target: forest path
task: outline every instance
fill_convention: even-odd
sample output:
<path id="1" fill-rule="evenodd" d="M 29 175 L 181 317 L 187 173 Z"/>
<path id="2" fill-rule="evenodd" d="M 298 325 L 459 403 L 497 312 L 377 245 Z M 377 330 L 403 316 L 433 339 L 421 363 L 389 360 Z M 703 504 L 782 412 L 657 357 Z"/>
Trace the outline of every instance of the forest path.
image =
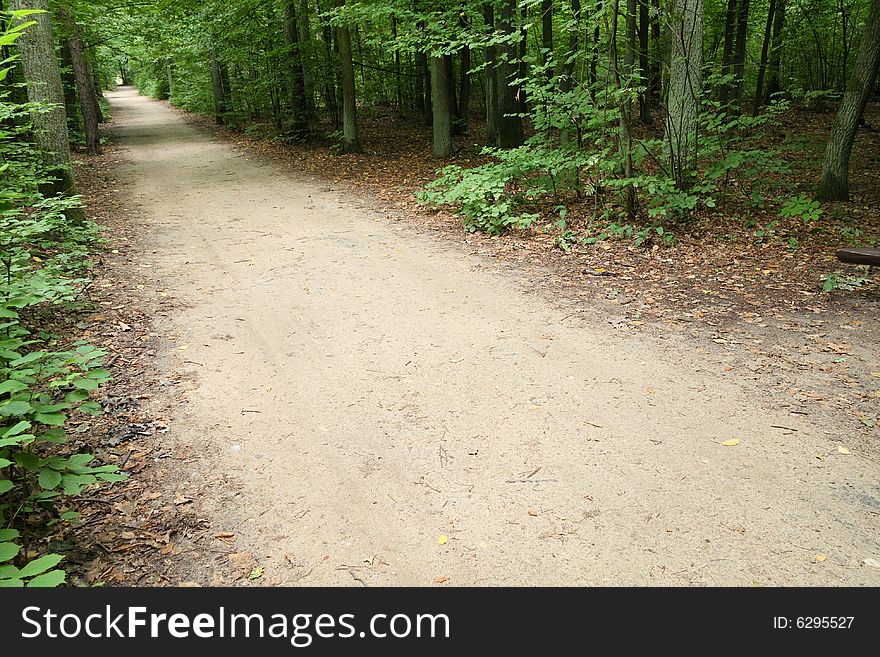
<path id="1" fill-rule="evenodd" d="M 719 375 L 721 367 L 637 335 L 620 335 L 591 314 L 575 319 L 520 287 L 514 275 L 501 276 L 492 263 L 353 207 L 335 193 L 249 157 L 186 124 L 174 111 L 124 88 L 109 95 L 128 163 L 121 172 L 151 227 L 142 263 L 155 289 L 182 302 L 178 312 L 157 328 L 165 345 L 157 358 L 164 377 L 182 376 L 193 383 L 170 425 L 170 439 L 197 455 L 168 490 L 199 487 L 196 506 L 216 531 L 235 532 L 235 551 L 250 552 L 265 571 L 264 581 L 308 585 L 424 585 L 447 581 L 453 585 L 752 585 L 880 585 L 879 555 L 877 464 L 836 450 L 842 437 L 804 417 L 766 408 L 765 400 Z"/>

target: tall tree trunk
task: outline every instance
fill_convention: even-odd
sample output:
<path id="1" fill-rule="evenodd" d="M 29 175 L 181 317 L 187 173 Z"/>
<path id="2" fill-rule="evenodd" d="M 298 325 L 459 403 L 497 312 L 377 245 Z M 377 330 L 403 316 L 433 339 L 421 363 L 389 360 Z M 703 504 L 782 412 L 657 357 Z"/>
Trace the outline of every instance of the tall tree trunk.
<path id="1" fill-rule="evenodd" d="M 497 89 L 499 112 L 498 131 L 499 137 L 498 142 L 500 148 L 514 148 L 522 145 L 524 140 L 521 112 L 521 89 L 514 82 L 521 72 L 515 61 L 518 55 L 516 44 L 510 41 L 498 47 L 500 61 L 497 70 Z M 502 34 L 514 35 L 518 30 L 514 23 L 517 13 L 517 0 L 502 0 L 498 25 Z"/>
<path id="2" fill-rule="evenodd" d="M 849 200 L 849 186 L 848 181 L 849 161 L 856 133 L 880 66 L 880 0 L 872 0 L 856 60 L 832 128 L 826 148 L 821 182 L 817 194 L 818 200 Z"/>
<path id="3" fill-rule="evenodd" d="M 639 81 L 643 89 L 640 93 L 639 100 L 640 123 L 647 125 L 652 124 L 650 101 L 651 97 L 649 76 L 650 72 L 648 53 L 649 37 L 649 0 L 638 0 L 639 20 L 638 30 L 639 44 L 638 52 L 639 56 Z"/>
<path id="4" fill-rule="evenodd" d="M 786 4 L 787 0 L 776 0 L 776 8 L 774 18 L 772 42 L 768 71 L 769 75 L 767 86 L 764 93 L 764 104 L 769 104 L 774 94 L 778 93 L 781 89 L 780 80 L 780 70 L 781 58 L 784 42 L 784 23 Z"/>
<path id="5" fill-rule="evenodd" d="M 580 0 L 571 0 L 572 19 L 574 24 L 570 31 L 569 46 L 560 89 L 564 92 L 569 92 L 574 89 L 576 80 L 574 76 L 575 66 L 575 62 L 580 46 L 580 41 L 579 37 L 581 28 L 580 19 L 581 7 Z M 567 145 L 571 140 L 570 129 L 566 127 L 560 131 L 560 142 Z M 579 148 L 581 145 L 581 136 L 579 132 L 577 141 Z"/>
<path id="6" fill-rule="evenodd" d="M 76 82 L 69 44 L 64 40 L 61 45 L 61 59 L 62 67 L 61 72 L 65 102 L 65 109 L 68 125 L 69 132 L 75 132 L 79 130 L 81 125 L 80 121 L 78 103 Z M 5 59 L 8 55 L 4 52 L 0 59 Z"/>
<path id="7" fill-rule="evenodd" d="M 309 119 L 299 37 L 299 32 L 296 14 L 296 0 L 284 0 L 284 32 L 286 44 L 288 48 L 287 61 L 290 89 L 290 96 L 293 119 L 291 134 L 294 140 L 299 142 L 308 141 L 310 134 Z"/>
<path id="8" fill-rule="evenodd" d="M 433 109 L 431 71 L 428 57 L 426 53 L 420 53 L 421 71 L 423 82 L 423 87 L 425 91 L 424 110 L 424 125 L 429 126 L 433 125 Z"/>
<path id="9" fill-rule="evenodd" d="M 298 23 L 300 56 L 303 74 L 307 115 L 310 120 L 315 114 L 315 77 L 313 71 L 313 64 L 314 60 L 312 46 L 312 39 L 309 10 L 309 0 L 299 0 Z"/>
<path id="10" fill-rule="evenodd" d="M 653 0 L 654 15 L 650 17 L 651 29 L 651 40 L 655 45 L 655 59 L 650 72 L 650 88 L 651 96 L 659 100 L 662 96 L 662 86 L 663 70 L 662 66 L 663 58 L 660 53 L 659 46 L 661 39 L 661 31 L 660 0 Z"/>
<path id="11" fill-rule="evenodd" d="M 77 93 L 79 98 L 88 155 L 97 155 L 101 153 L 99 126 L 99 111 L 97 97 L 95 91 L 94 80 L 89 68 L 83 43 L 80 34 L 80 30 L 74 18 L 65 7 L 59 6 L 57 10 L 67 34 L 67 41 L 76 80 Z"/>
<path id="12" fill-rule="evenodd" d="M 727 7 L 725 15 L 724 32 L 724 42 L 722 54 L 722 63 L 721 72 L 722 76 L 726 76 L 731 75 L 734 58 L 734 49 L 736 30 L 736 18 L 737 14 L 738 0 L 727 0 Z M 725 81 L 720 88 L 720 99 L 721 103 L 726 104 L 729 100 L 731 90 L 731 86 L 730 82 Z"/>
<path id="13" fill-rule="evenodd" d="M 336 37 L 339 49 L 340 67 L 343 107 L 343 137 L 341 148 L 343 153 L 362 153 L 362 147 L 359 140 L 356 106 L 356 92 L 355 79 L 349 30 L 346 26 L 341 25 L 336 28 Z M 345 0 L 334 0 L 336 8 L 342 8 L 345 4 Z"/>
<path id="14" fill-rule="evenodd" d="M 738 11 L 735 53 L 735 60 L 733 68 L 734 76 L 734 102 L 737 108 L 741 106 L 742 91 L 744 80 L 745 65 L 747 38 L 748 20 L 750 7 L 750 0 L 740 0 Z"/>
<path id="15" fill-rule="evenodd" d="M 626 45 L 622 73 L 622 77 L 618 65 L 619 58 L 617 41 L 619 9 L 619 0 L 614 1 L 611 35 L 611 65 L 614 75 L 616 88 L 623 89 L 632 85 L 637 47 L 636 22 L 637 0 L 627 0 L 625 21 L 626 25 Z M 621 104 L 620 131 L 620 141 L 619 150 L 624 163 L 623 178 L 632 178 L 633 173 L 632 140 L 633 102 L 630 94 L 626 93 Z M 630 184 L 623 189 L 624 203 L 629 220 L 634 220 L 636 213 L 636 200 L 634 186 Z"/>
<path id="16" fill-rule="evenodd" d="M 471 63 L 470 48 L 466 46 L 459 52 L 460 70 L 460 75 L 458 101 L 457 116 L 457 134 L 465 134 L 468 132 L 469 115 L 470 109 L 471 83 L 470 71 Z"/>
<path id="17" fill-rule="evenodd" d="M 594 28 L 591 51 L 590 72 L 591 95 L 595 98 L 595 86 L 598 80 L 598 66 L 600 47 L 600 24 L 597 18 Z M 596 14 L 601 13 L 603 8 L 603 0 L 596 0 Z"/>
<path id="18" fill-rule="evenodd" d="M 526 79 L 528 76 L 528 65 L 526 61 L 527 49 L 528 30 L 529 24 L 528 19 L 529 5 L 525 3 L 520 4 L 519 21 L 519 32 L 520 36 L 518 54 L 519 59 L 518 68 L 518 75 L 519 79 Z M 517 85 L 517 96 L 519 104 L 519 111 L 524 113 L 528 112 L 528 100 L 526 92 L 522 85 Z M 512 25 L 515 21 L 517 14 L 515 7 L 514 8 L 511 19 Z"/>
<path id="19" fill-rule="evenodd" d="M 450 99 L 448 99 L 451 117 L 452 134 L 460 134 L 459 127 L 458 107 L 455 71 L 455 63 L 452 55 L 443 55 L 444 63 L 446 71 L 446 88 Z"/>
<path id="20" fill-rule="evenodd" d="M 325 108 L 330 117 L 334 129 L 338 129 L 340 123 L 339 110 L 336 91 L 338 86 L 336 78 L 339 67 L 337 63 L 337 50 L 334 46 L 334 32 L 329 21 L 324 14 L 322 5 L 319 1 L 318 6 L 320 26 L 322 31 L 324 48 L 324 63 L 322 81 Z"/>
<path id="21" fill-rule="evenodd" d="M 452 153 L 452 145 L 451 141 L 452 129 L 450 95 L 450 80 L 448 76 L 448 69 L 446 56 L 432 56 L 431 61 L 431 71 L 433 122 L 433 155 L 438 158 L 449 158 Z"/>
<path id="22" fill-rule="evenodd" d="M 776 0 L 769 0 L 769 5 L 763 40 L 756 85 L 756 90 L 753 102 L 753 114 L 757 114 L 760 109 L 763 98 L 763 88 L 771 39 L 774 16 L 776 9 Z"/>
<path id="23" fill-rule="evenodd" d="M 554 62 L 553 20 L 553 0 L 541 0 L 542 34 L 542 38 L 543 60 L 545 64 Z M 547 71 L 548 80 L 552 80 L 555 74 L 552 65 Z"/>
<path id="24" fill-rule="evenodd" d="M 19 23 L 34 20 L 36 24 L 25 30 L 16 42 L 21 58 L 21 66 L 27 85 L 28 101 L 49 106 L 48 110 L 33 113 L 31 117 L 35 142 L 53 181 L 40 186 L 44 195 L 53 196 L 57 194 L 72 195 L 77 193 L 71 165 L 71 156 L 64 104 L 64 98 L 60 70 L 55 50 L 48 0 L 13 0 L 10 4 L 12 10 L 40 10 L 46 13 L 35 14 L 15 22 Z"/>
<path id="25" fill-rule="evenodd" d="M 222 79 L 221 67 L 217 59 L 216 54 L 212 51 L 210 57 L 211 69 L 212 87 L 214 106 L 215 121 L 217 125 L 223 125 L 225 121 L 224 116 L 227 110 L 226 105 L 226 97 Z"/>
<path id="26" fill-rule="evenodd" d="M 703 11 L 703 0 L 675 0 L 670 33 L 671 40 L 669 93 L 667 103 L 667 115 L 665 131 L 665 139 L 670 169 L 677 185 L 681 189 L 689 188 L 691 173 L 695 169 L 698 147 L 697 120 L 702 81 Z"/>
<path id="27" fill-rule="evenodd" d="M 498 74 L 497 45 L 487 45 L 484 54 L 486 65 L 484 72 L 485 88 L 486 120 L 486 142 L 488 146 L 497 147 L 499 143 L 499 133 L 500 113 L 498 99 Z M 482 6 L 485 28 L 487 35 L 493 35 L 495 29 L 494 6 L 492 2 L 485 2 Z"/>
<path id="28" fill-rule="evenodd" d="M 396 110 L 400 114 L 403 110 L 403 94 L 401 70 L 401 63 L 400 50 L 395 46 L 394 53 L 395 91 Z M 397 17 L 392 15 L 391 19 L 392 33 L 393 40 L 396 46 L 398 38 Z"/>

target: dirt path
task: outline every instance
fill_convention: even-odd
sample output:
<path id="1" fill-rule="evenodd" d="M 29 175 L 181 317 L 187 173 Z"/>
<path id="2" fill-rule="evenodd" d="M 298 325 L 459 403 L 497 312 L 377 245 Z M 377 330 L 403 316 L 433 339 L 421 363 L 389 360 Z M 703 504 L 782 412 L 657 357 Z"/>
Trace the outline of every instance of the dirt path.
<path id="1" fill-rule="evenodd" d="M 201 491 L 195 502 L 216 531 L 235 532 L 235 550 L 252 553 L 270 582 L 309 585 L 429 585 L 437 581 L 458 585 L 627 585 L 809 585 L 880 584 L 877 464 L 863 455 L 838 453 L 846 437 L 805 417 L 767 408 L 759 395 L 720 379 L 718 367 L 639 335 L 617 336 L 601 318 L 574 322 L 484 260 L 443 247 L 439 241 L 356 209 L 332 192 L 254 160 L 190 127 L 168 108 L 123 89 L 112 94 L 118 136 L 130 159 L 124 173 L 153 229 L 141 263 L 156 287 L 144 293 L 170 295 L 183 304 L 169 325 L 157 326 L 164 347 L 158 358 L 165 375 L 182 374 L 191 381 L 187 403 L 177 407 L 170 434 L 178 446 L 196 451 L 195 466 L 168 489 Z"/>

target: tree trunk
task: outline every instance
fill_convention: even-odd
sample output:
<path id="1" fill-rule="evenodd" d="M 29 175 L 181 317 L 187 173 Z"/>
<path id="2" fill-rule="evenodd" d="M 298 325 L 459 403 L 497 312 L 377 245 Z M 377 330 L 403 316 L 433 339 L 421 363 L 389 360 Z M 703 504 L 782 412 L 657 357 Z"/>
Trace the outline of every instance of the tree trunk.
<path id="1" fill-rule="evenodd" d="M 71 156 L 60 70 L 56 56 L 48 0 L 11 0 L 11 10 L 41 10 L 45 12 L 16 20 L 16 24 L 29 21 L 36 21 L 34 25 L 24 31 L 16 42 L 21 58 L 21 66 L 27 85 L 28 101 L 51 106 L 47 111 L 35 112 L 31 117 L 35 142 L 49 173 L 55 180 L 41 186 L 41 191 L 46 197 L 58 194 L 73 195 L 77 193 L 71 165 Z"/>
<path id="2" fill-rule="evenodd" d="M 446 56 L 432 56 L 431 61 L 431 79 L 433 103 L 433 155 L 438 158 L 449 158 L 452 153 L 451 134 L 452 136 L 450 93 L 450 84 Z"/>
<path id="3" fill-rule="evenodd" d="M 215 121 L 217 125 L 224 125 L 226 108 L 226 102 L 225 91 L 223 85 L 221 68 L 214 52 L 212 52 L 210 57 L 211 69 L 212 86 L 214 106 Z"/>
<path id="4" fill-rule="evenodd" d="M 338 129 L 340 121 L 336 90 L 338 85 L 336 80 L 338 68 L 336 58 L 336 50 L 333 46 L 333 30 L 327 18 L 323 16 L 323 9 L 320 3 L 318 5 L 320 26 L 322 31 L 324 47 L 324 72 L 322 80 L 324 103 L 331 120 L 334 129 Z"/>
<path id="5" fill-rule="evenodd" d="M 497 70 L 497 89 L 499 113 L 498 130 L 499 137 L 498 142 L 500 148 L 514 148 L 522 145 L 524 140 L 523 126 L 521 115 L 521 90 L 514 82 L 521 72 L 515 61 L 518 55 L 516 44 L 511 41 L 498 47 L 500 61 Z M 517 14 L 517 0 L 503 0 L 498 25 L 501 33 L 513 36 L 517 31 L 514 21 Z"/>
<path id="6" fill-rule="evenodd" d="M 639 82 L 643 89 L 640 93 L 639 100 L 639 110 L 641 123 L 649 126 L 652 122 L 650 103 L 649 60 L 648 56 L 649 32 L 649 9 L 648 0 L 638 0 L 639 20 L 638 30 L 639 46 L 638 50 L 639 56 Z"/>
<path id="7" fill-rule="evenodd" d="M 735 60 L 733 68 L 734 76 L 734 102 L 737 108 L 741 106 L 742 90 L 744 78 L 747 38 L 748 20 L 750 5 L 750 0 L 740 0 L 738 11 L 735 53 Z"/>
<path id="8" fill-rule="evenodd" d="M 650 17 L 651 29 L 651 40 L 655 45 L 656 56 L 650 72 L 650 88 L 651 96 L 659 100 L 662 96 L 662 63 L 663 59 L 660 55 L 659 50 L 661 35 L 660 0 L 653 0 L 654 15 Z"/>
<path id="9" fill-rule="evenodd" d="M 637 46 L 636 24 L 637 0 L 627 0 L 625 21 L 626 25 L 626 46 L 621 77 L 618 67 L 617 27 L 619 14 L 619 0 L 615 0 L 613 11 L 613 21 L 611 33 L 611 62 L 617 88 L 621 89 L 631 86 L 633 80 Z M 623 178 L 633 178 L 632 137 L 633 105 L 631 95 L 627 92 L 621 105 L 620 130 L 620 141 L 619 150 L 624 163 Z M 633 220 L 636 215 L 636 206 L 635 189 L 630 183 L 623 189 L 624 203 L 628 219 Z"/>
<path id="10" fill-rule="evenodd" d="M 581 7 L 580 0 L 571 0 L 572 17 L 574 25 L 570 32 L 569 46 L 565 64 L 563 77 L 561 83 L 561 91 L 568 92 L 574 89 L 576 80 L 574 76 L 575 62 L 580 46 L 580 41 L 579 37 L 581 28 L 580 19 Z M 564 145 L 570 143 L 571 139 L 570 130 L 564 127 L 560 132 L 560 143 Z M 581 145 L 580 133 L 578 136 L 578 147 L 582 146 Z"/>
<path id="11" fill-rule="evenodd" d="M 296 142 L 304 142 L 309 140 L 310 132 L 306 94 L 296 12 L 296 0 L 285 0 L 283 8 L 285 13 L 283 17 L 285 41 L 288 48 L 287 61 L 290 89 L 291 110 L 293 117 L 291 136 Z"/>
<path id="12" fill-rule="evenodd" d="M 786 4 L 786 0 L 776 0 L 776 9 L 774 17 L 773 31 L 771 52 L 769 66 L 769 77 L 766 89 L 764 95 L 764 104 L 769 104 L 774 94 L 778 93 L 781 89 L 780 82 L 780 68 L 781 58 L 784 42 L 784 23 Z"/>
<path id="13" fill-rule="evenodd" d="M 67 33 L 67 41 L 76 80 L 77 94 L 79 99 L 84 128 L 87 152 L 90 156 L 101 154 L 99 126 L 99 111 L 97 97 L 95 91 L 94 80 L 89 68 L 79 28 L 73 17 L 66 8 L 59 6 L 57 10 Z"/>
<path id="14" fill-rule="evenodd" d="M 725 15 L 724 34 L 724 42 L 722 54 L 722 63 L 721 72 L 722 76 L 729 76 L 732 72 L 732 66 L 734 58 L 734 49 L 736 29 L 736 21 L 738 0 L 727 0 L 727 7 Z M 720 100 L 722 104 L 726 104 L 729 100 L 731 88 L 730 82 L 724 81 L 720 89 Z"/>
<path id="15" fill-rule="evenodd" d="M 598 20 L 596 20 L 593 33 L 590 67 L 590 76 L 591 94 L 595 99 L 595 86 L 598 80 L 598 66 L 600 46 L 600 25 Z M 601 13 L 603 6 L 603 0 L 597 0 L 596 5 L 596 14 Z"/>
<path id="16" fill-rule="evenodd" d="M 343 137 L 341 148 L 343 153 L 362 153 L 362 147 L 359 140 L 356 107 L 356 89 L 349 30 L 346 26 L 341 25 L 336 28 L 336 36 L 339 50 L 343 108 Z M 335 0 L 335 7 L 341 7 L 345 6 L 345 0 Z"/>
<path id="17" fill-rule="evenodd" d="M 458 113 L 457 91 L 455 81 L 455 63 L 452 55 L 443 55 L 444 63 L 446 70 L 446 86 L 449 97 L 448 101 L 451 115 L 451 124 L 452 134 L 460 134 L 458 124 L 459 120 Z M 432 126 L 434 120 L 432 115 Z"/>
<path id="18" fill-rule="evenodd" d="M 403 113 L 403 94 L 401 70 L 401 63 L 400 50 L 395 47 L 394 52 L 395 93 L 396 108 L 398 113 Z M 393 14 L 391 18 L 392 34 L 392 39 L 396 46 L 398 38 L 397 19 Z"/>
<path id="19" fill-rule="evenodd" d="M 433 125 L 433 117 L 431 72 L 428 58 L 426 53 L 420 53 L 421 70 L 423 81 L 423 87 L 425 91 L 424 110 L 424 125 L 427 126 Z"/>
<path id="20" fill-rule="evenodd" d="M 669 92 L 667 103 L 667 115 L 665 131 L 665 139 L 670 169 L 679 189 L 686 189 L 690 184 L 691 172 L 695 169 L 698 149 L 697 122 L 702 79 L 703 13 L 703 0 L 675 0 L 670 33 L 671 40 Z"/>
<path id="21" fill-rule="evenodd" d="M 763 87 L 766 70 L 771 39 L 774 16 L 776 9 L 776 0 L 769 0 L 769 5 L 763 40 L 756 85 L 756 90 L 753 102 L 753 114 L 757 114 L 761 107 L 763 96 Z"/>
<path id="22" fill-rule="evenodd" d="M 313 61 L 312 40 L 309 11 L 309 0 L 299 0 L 299 11 L 297 16 L 298 20 L 299 38 L 300 58 L 303 71 L 303 78 L 307 115 L 311 119 L 315 114 L 315 77 L 313 73 Z"/>
<path id="23" fill-rule="evenodd" d="M 541 0 L 542 30 L 542 48 L 545 52 L 542 53 L 542 59 L 545 64 L 551 64 L 546 73 L 549 81 L 556 75 L 552 64 L 554 60 L 553 21 L 553 0 Z"/>
<path id="24" fill-rule="evenodd" d="M 880 66 L 880 0 L 872 0 L 857 56 L 852 69 L 852 73 L 836 116 L 826 148 L 822 177 L 817 196 L 820 201 L 849 200 L 848 170 L 851 152 L 856 133 Z"/>
<path id="25" fill-rule="evenodd" d="M 471 67 L 470 60 L 470 48 L 466 45 L 460 52 L 459 56 L 460 60 L 460 74 L 457 115 L 457 134 L 466 134 L 468 131 L 468 127 L 470 107 L 471 81 L 469 72 Z"/>
<path id="26" fill-rule="evenodd" d="M 62 67 L 61 72 L 65 102 L 65 109 L 68 125 L 69 132 L 77 132 L 80 128 L 79 112 L 76 82 L 70 50 L 69 44 L 64 40 L 61 45 L 61 59 Z M 2 53 L 1 60 L 6 58 L 6 53 Z"/>
<path id="27" fill-rule="evenodd" d="M 485 85 L 486 125 L 486 142 L 488 146 L 497 147 L 499 143 L 499 131 L 500 115 L 498 99 L 498 74 L 497 47 L 493 45 L 487 45 L 484 56 L 486 63 L 484 75 Z M 487 35 L 492 35 L 495 29 L 494 6 L 492 2 L 487 2 L 482 5 L 485 28 Z"/>

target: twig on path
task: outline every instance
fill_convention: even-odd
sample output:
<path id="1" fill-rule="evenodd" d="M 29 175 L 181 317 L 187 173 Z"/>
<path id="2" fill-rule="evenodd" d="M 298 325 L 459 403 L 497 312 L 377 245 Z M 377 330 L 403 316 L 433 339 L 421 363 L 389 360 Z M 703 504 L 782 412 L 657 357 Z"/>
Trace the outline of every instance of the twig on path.
<path id="1" fill-rule="evenodd" d="M 533 483 L 554 482 L 558 482 L 558 479 L 513 479 L 511 480 L 506 480 L 505 484 L 506 483 L 512 484 L 515 483 Z"/>
<path id="2" fill-rule="evenodd" d="M 770 428 L 774 428 L 786 430 L 794 432 L 798 432 L 798 429 L 793 428 L 781 425 L 770 425 Z"/>
<path id="3" fill-rule="evenodd" d="M 250 413 L 261 413 L 261 411 L 259 410 L 243 409 L 242 411 L 241 409 L 241 414 Z"/>

